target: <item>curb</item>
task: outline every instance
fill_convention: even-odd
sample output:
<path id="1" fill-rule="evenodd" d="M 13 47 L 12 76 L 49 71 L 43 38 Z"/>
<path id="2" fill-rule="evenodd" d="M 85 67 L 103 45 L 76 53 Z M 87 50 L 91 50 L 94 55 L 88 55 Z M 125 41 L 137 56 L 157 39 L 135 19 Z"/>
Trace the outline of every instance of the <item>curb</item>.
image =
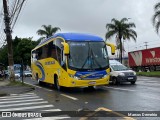
<path id="1" fill-rule="evenodd" d="M 33 91 L 34 90 L 36 89 L 33 87 L 29 87 L 27 88 L 22 89 L 24 88 L 20 88 L 20 92 L 18 91 L 14 93 L 10 92 L 10 90 L 6 92 L 5 91 L 5 90 L 1 92 L 0 93 L 0 97 L 6 96 L 10 96 L 10 94 L 21 94 Z M 9 89 L 9 88 L 8 87 L 8 89 Z"/>
<path id="2" fill-rule="evenodd" d="M 0 97 L 7 96 L 10 94 L 6 93 L 0 92 Z"/>

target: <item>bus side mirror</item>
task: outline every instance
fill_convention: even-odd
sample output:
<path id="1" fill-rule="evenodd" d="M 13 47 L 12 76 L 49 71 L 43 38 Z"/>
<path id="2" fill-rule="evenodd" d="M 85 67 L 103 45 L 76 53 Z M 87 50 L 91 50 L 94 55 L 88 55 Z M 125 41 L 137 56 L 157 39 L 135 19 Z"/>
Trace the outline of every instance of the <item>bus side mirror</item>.
<path id="1" fill-rule="evenodd" d="M 116 49 L 115 45 L 110 43 L 106 43 L 106 45 L 111 47 L 111 54 L 114 55 L 115 53 L 115 49 Z"/>
<path id="2" fill-rule="evenodd" d="M 60 44 L 63 44 L 64 48 L 64 54 L 67 55 L 69 54 L 69 47 L 68 43 L 63 42 Z"/>

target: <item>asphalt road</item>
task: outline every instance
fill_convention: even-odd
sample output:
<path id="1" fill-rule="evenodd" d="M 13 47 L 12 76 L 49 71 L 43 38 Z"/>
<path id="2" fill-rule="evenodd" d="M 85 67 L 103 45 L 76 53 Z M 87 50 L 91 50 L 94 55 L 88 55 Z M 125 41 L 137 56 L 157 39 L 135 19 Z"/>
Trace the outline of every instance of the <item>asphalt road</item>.
<path id="1" fill-rule="evenodd" d="M 160 82 L 160 78 L 150 77 L 138 77 L 138 79 L 135 85 L 131 85 L 130 83 L 123 83 L 119 85 L 114 85 L 104 86 L 98 87 L 94 90 L 86 88 L 75 88 L 73 89 L 63 88 L 62 91 L 58 91 L 53 88 L 52 85 L 49 85 L 39 86 L 37 82 L 28 78 L 24 80 L 25 82 L 33 85 L 37 88 L 33 92 L 33 93 L 43 99 L 43 101 L 47 101 L 49 105 L 52 105 L 50 109 L 54 111 L 68 111 L 64 113 L 62 112 L 56 113 L 63 116 L 63 114 L 67 114 L 67 118 L 65 115 L 64 119 L 74 119 L 76 118 L 74 117 L 79 117 L 75 119 L 87 120 L 86 119 L 100 120 L 102 119 L 106 120 L 111 119 L 115 120 L 120 119 L 132 119 L 145 120 L 143 119 L 152 120 L 150 119 L 156 120 L 160 119 Z M 75 111 L 81 112 L 86 111 L 84 116 L 80 114 L 76 115 Z M 153 117 L 145 117 L 142 115 L 146 115 L 146 116 L 150 115 Z M 49 114 L 44 114 L 44 116 L 48 116 L 51 114 L 47 113 Z M 85 115 L 93 117 L 84 117 Z M 155 117 L 157 113 L 159 117 Z M 100 112 L 95 112 L 95 111 L 99 111 Z M 44 108 L 43 106 L 40 108 Z M 111 117 L 107 117 L 110 115 Z"/>

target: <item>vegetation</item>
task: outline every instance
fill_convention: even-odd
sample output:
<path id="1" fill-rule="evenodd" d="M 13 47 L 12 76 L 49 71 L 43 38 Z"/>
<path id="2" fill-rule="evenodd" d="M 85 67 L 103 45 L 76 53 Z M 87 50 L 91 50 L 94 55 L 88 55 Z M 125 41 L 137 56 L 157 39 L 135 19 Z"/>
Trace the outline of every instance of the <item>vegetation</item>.
<path id="1" fill-rule="evenodd" d="M 120 53 L 120 61 L 122 64 L 122 48 L 123 50 L 122 43 L 122 39 L 125 40 L 130 40 L 131 37 L 135 42 L 136 40 L 137 35 L 136 32 L 132 29 L 130 28 L 136 27 L 134 23 L 130 23 L 126 22 L 129 20 L 126 18 L 124 18 L 120 20 L 120 21 L 114 18 L 111 21 L 111 23 L 107 24 L 106 27 L 108 31 L 107 32 L 105 38 L 108 39 L 112 37 L 112 36 L 116 36 L 117 39 L 119 43 Z"/>
<path id="2" fill-rule="evenodd" d="M 10 81 L 10 83 L 6 86 L 24 86 L 34 88 L 33 86 L 23 83 L 20 81 Z"/>
<path id="3" fill-rule="evenodd" d="M 30 65 L 31 50 L 37 46 L 39 44 L 40 40 L 40 39 L 37 41 L 33 41 L 32 38 L 28 37 L 30 38 L 21 38 L 15 37 L 15 39 L 13 39 L 13 56 L 15 65 L 17 63 L 22 63 L 22 59 L 23 60 L 23 64 L 26 65 Z M 43 38 L 47 38 L 51 36 L 56 32 L 61 29 L 57 27 L 52 28 L 52 26 L 51 25 L 45 26 L 47 25 L 42 25 L 42 26 L 44 29 L 45 30 L 39 29 L 37 32 L 38 35 L 44 36 L 46 37 L 40 37 Z M 3 65 L 8 66 L 8 54 L 7 45 L 6 45 L 0 48 L 0 63 L 5 64 Z"/>
<path id="4" fill-rule="evenodd" d="M 42 36 L 42 37 L 38 39 L 41 40 L 45 38 L 47 38 L 51 36 L 57 32 L 58 30 L 62 30 L 58 27 L 54 27 L 54 29 L 51 25 L 45 26 L 47 25 L 42 25 L 43 29 L 39 29 L 37 32 L 37 34 Z"/>
<path id="5" fill-rule="evenodd" d="M 160 16 L 160 2 L 158 3 L 154 6 L 154 8 L 155 12 L 152 19 L 153 25 L 155 27 L 157 34 L 159 32 L 160 22 L 160 18 L 159 20 Z"/>
<path id="6" fill-rule="evenodd" d="M 17 63 L 21 63 L 23 59 L 24 66 L 25 65 L 30 65 L 31 50 L 40 42 L 38 41 L 33 41 L 32 38 L 21 38 L 15 37 L 15 39 L 13 41 L 13 53 L 14 61 L 15 65 Z M 6 66 L 8 66 L 8 56 L 7 56 L 8 54 L 7 45 L 6 45 L 1 48 L 0 49 L 0 63 L 2 63 Z"/>
<path id="7" fill-rule="evenodd" d="M 143 76 L 154 77 L 160 77 L 160 71 L 156 71 L 152 72 L 137 72 L 138 77 L 139 76 Z"/>

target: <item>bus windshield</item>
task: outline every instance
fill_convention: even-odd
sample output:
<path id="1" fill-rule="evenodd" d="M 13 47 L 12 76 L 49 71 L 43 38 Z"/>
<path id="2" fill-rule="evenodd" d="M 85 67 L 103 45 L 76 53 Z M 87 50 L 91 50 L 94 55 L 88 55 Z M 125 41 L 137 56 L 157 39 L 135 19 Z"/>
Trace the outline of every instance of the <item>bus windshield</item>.
<path id="1" fill-rule="evenodd" d="M 109 67 L 109 60 L 106 45 L 104 42 L 89 42 L 91 41 L 76 42 L 70 41 L 72 42 L 68 42 L 68 43 L 70 47 L 70 53 L 68 59 L 68 66 L 69 68 L 81 71 L 82 70 L 92 70 L 105 69 Z"/>

